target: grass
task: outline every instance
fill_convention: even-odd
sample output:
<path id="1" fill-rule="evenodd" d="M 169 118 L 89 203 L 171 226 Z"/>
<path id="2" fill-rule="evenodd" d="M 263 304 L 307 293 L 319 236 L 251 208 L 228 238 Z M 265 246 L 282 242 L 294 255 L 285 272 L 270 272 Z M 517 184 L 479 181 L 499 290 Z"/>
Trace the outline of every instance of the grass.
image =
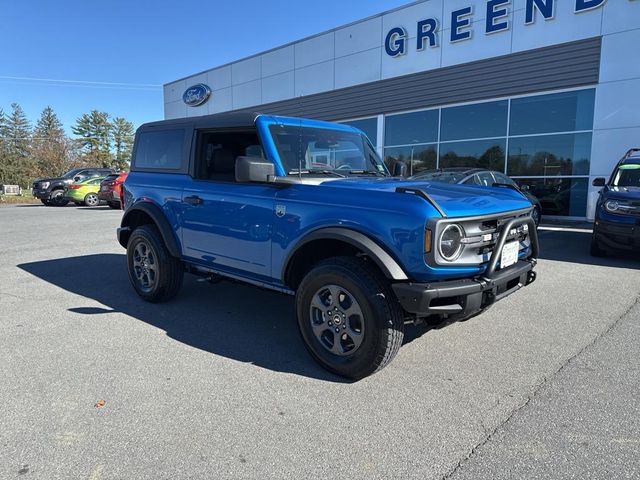
<path id="1" fill-rule="evenodd" d="M 0 205 L 13 204 L 30 204 L 41 203 L 39 199 L 34 198 L 30 193 L 25 195 L 14 196 L 8 195 L 0 195 Z"/>

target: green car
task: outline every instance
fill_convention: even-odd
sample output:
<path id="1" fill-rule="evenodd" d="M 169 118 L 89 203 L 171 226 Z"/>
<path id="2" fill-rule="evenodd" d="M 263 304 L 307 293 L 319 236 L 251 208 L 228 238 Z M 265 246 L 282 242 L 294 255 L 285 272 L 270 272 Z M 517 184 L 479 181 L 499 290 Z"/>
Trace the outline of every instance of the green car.
<path id="1" fill-rule="evenodd" d="M 65 187 L 65 191 L 64 196 L 75 203 L 77 205 L 84 205 L 92 207 L 99 205 L 100 201 L 98 195 L 101 181 L 106 177 L 96 177 L 71 184 Z"/>

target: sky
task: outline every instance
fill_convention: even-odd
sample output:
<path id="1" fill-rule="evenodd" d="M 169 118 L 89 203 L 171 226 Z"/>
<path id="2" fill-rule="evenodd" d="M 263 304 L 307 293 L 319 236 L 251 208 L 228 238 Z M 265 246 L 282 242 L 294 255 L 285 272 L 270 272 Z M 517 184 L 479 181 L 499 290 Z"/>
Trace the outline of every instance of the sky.
<path id="1" fill-rule="evenodd" d="M 44 107 L 50 105 L 61 119 L 67 132 L 80 115 L 93 109 L 105 111 L 112 116 L 123 116 L 138 126 L 142 123 L 163 118 L 162 84 L 220 65 L 405 4 L 411 0 L 238 0 L 232 1 L 208 0 L 108 0 L 98 1 L 76 0 L 0 0 L 0 107 L 7 113 L 12 102 L 20 104 L 34 124 Z"/>

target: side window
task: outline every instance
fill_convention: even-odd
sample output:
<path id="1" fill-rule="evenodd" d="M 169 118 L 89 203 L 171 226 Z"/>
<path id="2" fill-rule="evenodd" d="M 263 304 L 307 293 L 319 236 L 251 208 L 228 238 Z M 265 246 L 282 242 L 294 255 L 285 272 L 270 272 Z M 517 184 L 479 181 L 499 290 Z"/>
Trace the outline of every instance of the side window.
<path id="1" fill-rule="evenodd" d="M 238 156 L 248 156 L 265 157 L 256 131 L 199 131 L 198 136 L 198 147 L 196 155 L 195 175 L 197 179 L 214 181 L 235 182 L 235 164 Z"/>
<path id="2" fill-rule="evenodd" d="M 151 131 L 144 132 L 138 135 L 133 165 L 137 168 L 176 170 L 180 169 L 182 165 L 184 147 L 185 129 L 171 129 L 173 130 Z"/>
<path id="3" fill-rule="evenodd" d="M 90 170 L 85 170 L 78 172 L 73 178 L 74 182 L 81 182 L 89 178 L 90 178 Z"/>

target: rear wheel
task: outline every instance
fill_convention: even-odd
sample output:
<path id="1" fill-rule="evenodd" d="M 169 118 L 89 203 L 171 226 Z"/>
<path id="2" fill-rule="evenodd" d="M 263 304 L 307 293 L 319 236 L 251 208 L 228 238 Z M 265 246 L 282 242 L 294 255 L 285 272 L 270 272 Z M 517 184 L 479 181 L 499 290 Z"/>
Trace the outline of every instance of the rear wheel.
<path id="1" fill-rule="evenodd" d="M 42 204 L 44 204 L 46 206 L 50 206 L 50 204 L 49 200 L 43 199 L 41 199 Z"/>
<path id="2" fill-rule="evenodd" d="M 60 189 L 54 190 L 51 194 L 49 201 L 49 205 L 54 206 L 60 207 L 65 206 L 69 203 L 69 199 L 64 196 L 64 191 Z"/>
<path id="3" fill-rule="evenodd" d="M 178 292 L 183 282 L 184 269 L 181 261 L 170 255 L 159 232 L 154 225 L 142 225 L 134 230 L 129 239 L 127 247 L 127 257 L 129 278 L 132 285 L 140 297 L 147 301 L 155 303 L 172 299 Z"/>
<path id="4" fill-rule="evenodd" d="M 402 344 L 404 327 L 402 311 L 387 281 L 377 269 L 365 260 L 355 257 L 336 257 L 321 262 L 307 274 L 301 283 L 296 294 L 298 324 L 305 345 L 314 359 L 329 371 L 351 379 L 361 379 L 383 368 L 393 359 Z"/>
<path id="5" fill-rule="evenodd" d="M 108 206 L 113 209 L 120 209 L 120 204 L 117 202 L 108 202 Z"/>
<path id="6" fill-rule="evenodd" d="M 98 205 L 99 201 L 98 197 L 96 193 L 89 193 L 85 196 L 84 200 L 84 204 L 89 207 L 93 207 Z"/>

